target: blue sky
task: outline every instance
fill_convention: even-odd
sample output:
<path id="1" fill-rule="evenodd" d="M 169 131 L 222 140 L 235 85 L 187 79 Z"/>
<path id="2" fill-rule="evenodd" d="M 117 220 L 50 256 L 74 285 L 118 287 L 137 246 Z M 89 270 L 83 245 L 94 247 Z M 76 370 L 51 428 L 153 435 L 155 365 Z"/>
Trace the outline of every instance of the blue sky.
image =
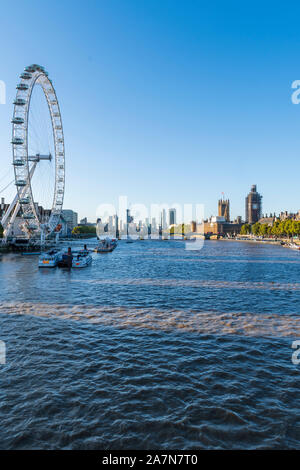
<path id="1" fill-rule="evenodd" d="M 116 203 L 119 195 L 127 195 L 131 203 L 204 203 L 206 216 L 216 213 L 218 199 L 223 191 L 231 202 L 232 216 L 244 215 L 244 198 L 253 183 L 263 195 L 263 212 L 300 209 L 298 190 L 300 163 L 300 107 L 291 103 L 291 83 L 300 77 L 300 6 L 279 2 L 217 2 L 158 0 L 56 1 L 48 2 L 28 0 L 2 3 L 0 35 L 1 43 L 0 79 L 7 83 L 7 105 L 0 105 L 0 151 L 1 157 L 0 180 L 11 165 L 11 150 L 10 146 L 12 105 L 19 73 L 30 63 L 39 63 L 45 66 L 53 80 L 61 106 L 66 144 L 66 184 L 65 207 L 77 210 L 80 216 L 95 220 L 97 206 L 102 203 Z"/>

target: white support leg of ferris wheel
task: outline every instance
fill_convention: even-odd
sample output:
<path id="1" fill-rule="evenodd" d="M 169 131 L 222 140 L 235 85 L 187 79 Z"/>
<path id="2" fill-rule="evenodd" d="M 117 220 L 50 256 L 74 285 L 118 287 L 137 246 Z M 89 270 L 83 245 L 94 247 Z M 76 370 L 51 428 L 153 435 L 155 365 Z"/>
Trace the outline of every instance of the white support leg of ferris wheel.
<path id="1" fill-rule="evenodd" d="M 46 238 L 46 228 L 44 224 L 42 224 L 41 227 L 41 237 L 40 235 L 41 248 L 44 247 Z"/>
<path id="2" fill-rule="evenodd" d="M 50 162 L 52 158 L 51 154 L 47 155 L 41 155 L 40 154 L 33 156 L 29 156 L 28 159 L 29 161 L 33 162 L 33 164 L 31 168 L 29 178 L 30 176 L 30 181 L 33 176 L 37 163 L 42 160 L 50 160 Z M 18 202 L 19 197 L 18 193 L 17 193 L 14 199 L 0 222 L 4 229 L 8 224 L 8 220 L 10 215 L 12 211 L 15 207 Z M 28 185 L 26 185 L 23 189 L 20 194 L 20 198 L 22 198 L 28 187 Z M 18 206 L 18 211 L 19 209 L 19 204 Z"/>
<path id="3" fill-rule="evenodd" d="M 10 235 L 10 234 L 15 222 L 15 220 L 20 209 L 19 197 L 18 193 L 17 193 L 1 221 L 1 225 L 3 226 L 4 230 L 3 236 L 4 235 L 2 243 L 6 244 L 7 240 L 7 239 Z M 31 168 L 29 181 L 30 181 L 33 175 L 36 168 L 37 162 L 34 162 Z M 20 194 L 20 198 L 22 198 L 28 188 L 29 182 L 27 184 L 22 190 Z M 10 218 L 10 215 L 13 210 L 13 214 Z"/>
<path id="4" fill-rule="evenodd" d="M 5 230 L 8 224 L 7 223 L 7 222 L 12 211 L 18 202 L 18 194 L 16 194 L 15 198 L 14 198 L 9 207 L 5 213 L 1 221 L 1 225 L 2 225 Z M 23 189 L 23 190 L 21 194 L 26 190 L 27 186 Z"/>

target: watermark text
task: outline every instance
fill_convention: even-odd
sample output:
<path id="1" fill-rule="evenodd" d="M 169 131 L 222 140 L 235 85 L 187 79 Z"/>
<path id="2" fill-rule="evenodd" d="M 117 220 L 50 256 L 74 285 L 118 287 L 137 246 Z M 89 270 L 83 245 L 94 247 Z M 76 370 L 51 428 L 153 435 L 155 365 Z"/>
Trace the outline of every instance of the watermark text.
<path id="1" fill-rule="evenodd" d="M 5 342 L 0 340 L 0 365 L 2 365 L 6 364 L 6 346 Z"/>

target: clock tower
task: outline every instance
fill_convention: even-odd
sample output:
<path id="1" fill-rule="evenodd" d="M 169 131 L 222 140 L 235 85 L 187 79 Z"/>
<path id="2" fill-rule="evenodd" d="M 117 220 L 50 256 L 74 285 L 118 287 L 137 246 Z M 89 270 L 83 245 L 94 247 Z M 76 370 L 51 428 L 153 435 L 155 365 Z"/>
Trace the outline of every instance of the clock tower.
<path id="1" fill-rule="evenodd" d="M 245 219 L 247 223 L 252 224 L 258 222 L 262 215 L 262 196 L 257 192 L 257 188 L 256 185 L 252 185 L 251 190 L 247 197 L 246 196 L 245 205 Z"/>

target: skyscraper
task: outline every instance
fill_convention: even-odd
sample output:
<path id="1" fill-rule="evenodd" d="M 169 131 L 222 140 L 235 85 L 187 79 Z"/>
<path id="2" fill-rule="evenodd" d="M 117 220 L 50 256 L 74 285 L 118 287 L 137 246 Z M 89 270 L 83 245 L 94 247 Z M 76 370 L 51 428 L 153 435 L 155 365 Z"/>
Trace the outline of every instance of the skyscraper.
<path id="1" fill-rule="evenodd" d="M 257 192 L 257 188 L 256 185 L 252 185 L 251 190 L 247 197 L 246 196 L 245 205 L 245 219 L 247 223 L 251 224 L 255 223 L 261 218 L 262 214 L 262 196 Z"/>
<path id="2" fill-rule="evenodd" d="M 170 209 L 169 210 L 169 225 L 175 225 L 176 223 L 176 209 L 172 208 Z"/>
<path id="3" fill-rule="evenodd" d="M 166 211 L 164 208 L 162 211 L 161 218 L 161 222 L 162 228 L 163 230 L 167 228 L 168 224 L 167 226 L 167 218 Z"/>
<path id="4" fill-rule="evenodd" d="M 227 222 L 230 222 L 230 205 L 229 200 L 226 200 L 222 199 L 218 201 L 218 216 L 223 217 L 224 217 Z"/>

